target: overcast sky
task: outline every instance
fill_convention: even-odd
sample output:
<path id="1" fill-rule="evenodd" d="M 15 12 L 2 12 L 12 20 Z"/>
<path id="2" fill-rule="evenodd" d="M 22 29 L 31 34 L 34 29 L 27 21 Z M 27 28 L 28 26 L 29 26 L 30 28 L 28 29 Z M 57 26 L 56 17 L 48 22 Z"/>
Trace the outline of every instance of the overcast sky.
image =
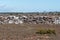
<path id="1" fill-rule="evenodd" d="M 0 12 L 35 12 L 48 11 L 60 11 L 60 0 L 0 0 Z"/>

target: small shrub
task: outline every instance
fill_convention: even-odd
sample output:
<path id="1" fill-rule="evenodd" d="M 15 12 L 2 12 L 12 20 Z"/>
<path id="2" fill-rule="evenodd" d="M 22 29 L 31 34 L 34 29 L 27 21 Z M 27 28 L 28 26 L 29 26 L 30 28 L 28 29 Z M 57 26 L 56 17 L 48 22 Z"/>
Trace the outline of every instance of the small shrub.
<path id="1" fill-rule="evenodd" d="M 40 30 L 35 33 L 37 34 L 56 34 L 55 31 L 56 30 L 47 29 L 49 30 Z"/>
<path id="2" fill-rule="evenodd" d="M 56 34 L 55 30 L 50 31 L 53 33 L 51 34 Z"/>
<path id="3" fill-rule="evenodd" d="M 47 30 L 47 34 L 52 34 L 52 30 L 48 29 L 50 30 Z"/>

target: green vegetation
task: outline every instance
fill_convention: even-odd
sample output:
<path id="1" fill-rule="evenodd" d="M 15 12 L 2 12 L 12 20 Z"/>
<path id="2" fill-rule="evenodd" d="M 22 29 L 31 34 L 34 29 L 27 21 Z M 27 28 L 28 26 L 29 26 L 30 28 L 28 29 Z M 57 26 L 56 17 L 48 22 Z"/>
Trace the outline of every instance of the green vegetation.
<path id="1" fill-rule="evenodd" d="M 56 34 L 55 30 L 47 29 L 49 30 L 40 30 L 35 33 L 37 34 L 54 34 L 55 35 Z"/>

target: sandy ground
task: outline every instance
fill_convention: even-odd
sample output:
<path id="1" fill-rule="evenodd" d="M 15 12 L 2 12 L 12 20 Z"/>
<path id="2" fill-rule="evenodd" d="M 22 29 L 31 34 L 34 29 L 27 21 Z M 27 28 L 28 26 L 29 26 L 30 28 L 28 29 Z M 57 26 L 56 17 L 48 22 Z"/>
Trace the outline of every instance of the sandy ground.
<path id="1" fill-rule="evenodd" d="M 19 25 L 13 24 L 1 24 L 0 27 L 0 40 L 48 40 L 50 39 L 45 39 L 45 37 L 48 38 L 50 37 L 47 35 L 39 35 L 35 34 L 36 31 L 40 29 L 55 29 L 56 31 L 56 35 L 51 35 L 50 34 L 51 38 L 54 38 L 49 40 L 60 40 L 60 25 L 54 25 L 42 24 L 17 24 Z M 41 39 L 41 37 L 42 37 L 42 38 Z"/>

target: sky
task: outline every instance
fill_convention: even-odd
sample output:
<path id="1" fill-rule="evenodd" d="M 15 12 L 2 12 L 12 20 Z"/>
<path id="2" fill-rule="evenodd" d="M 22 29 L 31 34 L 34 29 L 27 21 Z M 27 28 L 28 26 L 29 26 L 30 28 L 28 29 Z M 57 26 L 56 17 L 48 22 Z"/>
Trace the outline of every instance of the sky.
<path id="1" fill-rule="evenodd" d="M 0 0 L 0 12 L 37 12 L 50 11 L 60 11 L 60 0 Z"/>

